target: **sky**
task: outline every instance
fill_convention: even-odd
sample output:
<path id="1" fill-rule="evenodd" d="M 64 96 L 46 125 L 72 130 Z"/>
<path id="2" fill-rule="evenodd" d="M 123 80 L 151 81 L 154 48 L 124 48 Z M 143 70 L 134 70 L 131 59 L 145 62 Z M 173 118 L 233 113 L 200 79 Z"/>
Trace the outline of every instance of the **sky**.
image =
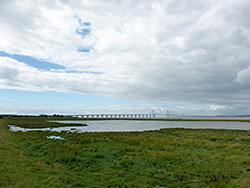
<path id="1" fill-rule="evenodd" d="M 192 115 L 241 115 L 250 114 L 250 0 L 191 0 L 187 1 L 173 0 L 109 0 L 105 1 L 97 0 L 21 0 L 0 0 L 0 114 L 54 114 L 119 113 L 151 113 L 153 109 L 159 113 L 172 113 Z"/>

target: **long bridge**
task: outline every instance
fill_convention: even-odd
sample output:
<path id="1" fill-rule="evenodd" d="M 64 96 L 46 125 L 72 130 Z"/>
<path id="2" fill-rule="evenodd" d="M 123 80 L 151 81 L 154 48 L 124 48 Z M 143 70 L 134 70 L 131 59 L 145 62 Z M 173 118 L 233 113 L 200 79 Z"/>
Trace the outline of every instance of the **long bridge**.
<path id="1" fill-rule="evenodd" d="M 163 118 L 178 118 L 191 117 L 187 115 L 177 114 L 82 114 L 80 115 L 70 115 L 70 117 L 73 117 L 87 119 L 146 119 Z"/>

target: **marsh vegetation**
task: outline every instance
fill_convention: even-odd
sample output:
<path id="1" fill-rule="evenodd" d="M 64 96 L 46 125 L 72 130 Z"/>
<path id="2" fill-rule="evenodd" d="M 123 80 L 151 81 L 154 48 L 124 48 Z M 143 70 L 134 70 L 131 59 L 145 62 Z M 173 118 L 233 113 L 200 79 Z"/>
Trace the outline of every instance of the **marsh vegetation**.
<path id="1" fill-rule="evenodd" d="M 224 130 L 213 130 L 167 129 L 156 131 L 121 133 L 62 133 L 40 132 L 10 132 L 7 128 L 6 124 L 15 124 L 19 126 L 34 127 L 41 127 L 62 126 L 50 122 L 44 121 L 47 119 L 21 119 L 7 120 L 1 119 L 0 124 L 0 187 L 118 187 L 212 187 L 249 187 L 250 183 L 250 132 L 246 131 Z M 66 140 L 56 140 L 46 139 L 50 135 L 61 136 Z"/>

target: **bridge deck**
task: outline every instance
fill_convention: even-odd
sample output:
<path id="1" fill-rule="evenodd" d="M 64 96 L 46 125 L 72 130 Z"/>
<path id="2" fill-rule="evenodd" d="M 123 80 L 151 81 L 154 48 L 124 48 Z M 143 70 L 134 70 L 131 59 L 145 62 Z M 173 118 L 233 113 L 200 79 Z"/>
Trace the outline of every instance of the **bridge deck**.
<path id="1" fill-rule="evenodd" d="M 137 119 L 135 118 L 142 119 L 159 118 L 180 118 L 189 117 L 184 115 L 170 114 L 84 114 L 82 115 L 73 115 L 70 117 L 75 117 L 87 119 Z"/>

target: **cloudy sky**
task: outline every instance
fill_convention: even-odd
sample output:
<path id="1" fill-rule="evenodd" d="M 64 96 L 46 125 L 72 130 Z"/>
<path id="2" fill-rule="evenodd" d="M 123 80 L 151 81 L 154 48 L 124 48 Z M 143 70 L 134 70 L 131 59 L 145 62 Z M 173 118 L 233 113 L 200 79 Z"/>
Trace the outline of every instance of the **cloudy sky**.
<path id="1" fill-rule="evenodd" d="M 86 0 L 54 0 L 21 0 L 0 0 L 0 113 L 29 114 L 52 113 L 73 114 L 114 112 L 123 113 L 131 112 L 144 113 L 150 113 L 152 108 L 165 113 L 168 109 L 172 113 L 214 115 L 250 114 L 250 0 L 188 0 L 161 0 L 110 0 L 106 1 Z"/>

